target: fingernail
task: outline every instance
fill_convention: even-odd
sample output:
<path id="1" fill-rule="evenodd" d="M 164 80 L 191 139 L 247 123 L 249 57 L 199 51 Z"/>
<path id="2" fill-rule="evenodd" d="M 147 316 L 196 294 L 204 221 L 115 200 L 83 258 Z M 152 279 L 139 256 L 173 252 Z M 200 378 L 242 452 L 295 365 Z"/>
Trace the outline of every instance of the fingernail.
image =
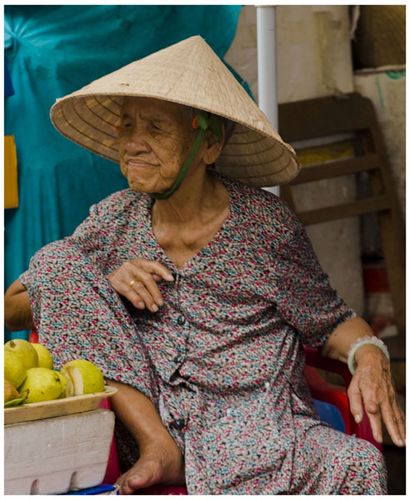
<path id="1" fill-rule="evenodd" d="M 172 274 L 168 274 L 166 278 L 167 280 L 174 281 L 174 278 Z"/>
<path id="2" fill-rule="evenodd" d="M 360 423 L 361 419 L 361 416 L 359 414 L 355 414 L 357 415 L 354 415 L 354 419 L 357 424 Z"/>
<path id="3" fill-rule="evenodd" d="M 152 310 L 155 312 L 159 311 L 158 310 L 158 306 L 155 304 L 153 305 L 152 306 Z"/>
<path id="4" fill-rule="evenodd" d="M 163 306 L 164 304 L 163 300 L 159 299 L 161 300 L 158 300 L 158 304 L 159 306 Z"/>

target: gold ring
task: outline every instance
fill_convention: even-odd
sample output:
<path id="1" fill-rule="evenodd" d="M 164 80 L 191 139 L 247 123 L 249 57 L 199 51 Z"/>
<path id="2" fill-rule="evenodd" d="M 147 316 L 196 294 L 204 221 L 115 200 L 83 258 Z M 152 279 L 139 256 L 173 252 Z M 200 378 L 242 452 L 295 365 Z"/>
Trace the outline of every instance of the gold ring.
<path id="1" fill-rule="evenodd" d="M 129 286 L 132 287 L 136 282 L 136 280 L 134 279 L 130 281 Z"/>

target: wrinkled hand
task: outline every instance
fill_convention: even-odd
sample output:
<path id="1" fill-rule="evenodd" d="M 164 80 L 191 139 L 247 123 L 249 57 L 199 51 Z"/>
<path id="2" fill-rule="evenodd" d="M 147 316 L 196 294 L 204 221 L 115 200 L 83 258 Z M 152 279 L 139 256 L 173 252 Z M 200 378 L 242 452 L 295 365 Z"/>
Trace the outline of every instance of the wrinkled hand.
<path id="1" fill-rule="evenodd" d="M 391 374 L 389 362 L 383 353 L 377 347 L 366 345 L 357 350 L 355 357 L 357 368 L 348 389 L 351 412 L 358 423 L 363 419 L 363 410 L 368 415 L 373 435 L 377 442 L 382 442 L 382 419 L 394 443 L 398 446 L 405 446 L 405 417 L 398 404 Z"/>
<path id="2" fill-rule="evenodd" d="M 137 308 L 142 310 L 147 308 L 152 312 L 157 312 L 159 307 L 163 305 L 163 300 L 157 284 L 161 279 L 168 281 L 174 281 L 172 273 L 164 266 L 157 262 L 140 259 L 136 259 L 122 263 L 120 268 L 108 275 L 108 279 L 116 292 L 126 298 Z"/>

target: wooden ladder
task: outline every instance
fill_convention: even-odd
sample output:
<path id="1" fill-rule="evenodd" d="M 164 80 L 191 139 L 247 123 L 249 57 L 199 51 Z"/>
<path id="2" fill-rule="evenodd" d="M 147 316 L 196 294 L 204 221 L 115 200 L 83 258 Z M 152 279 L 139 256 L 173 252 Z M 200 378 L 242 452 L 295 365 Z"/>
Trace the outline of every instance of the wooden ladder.
<path id="1" fill-rule="evenodd" d="M 346 134 L 351 134 L 354 138 L 354 157 L 303 167 L 298 177 L 289 184 L 281 187 L 281 196 L 297 214 L 303 224 L 308 225 L 375 212 L 377 216 L 386 268 L 394 307 L 396 324 L 400 334 L 405 332 L 405 236 L 403 219 L 396 193 L 382 135 L 374 108 L 370 100 L 356 93 L 341 96 L 320 98 L 279 105 L 279 126 L 281 135 L 290 143 Z M 292 186 L 299 184 L 361 173 L 368 172 L 371 195 L 350 202 L 307 211 L 297 212 L 293 198 Z"/>

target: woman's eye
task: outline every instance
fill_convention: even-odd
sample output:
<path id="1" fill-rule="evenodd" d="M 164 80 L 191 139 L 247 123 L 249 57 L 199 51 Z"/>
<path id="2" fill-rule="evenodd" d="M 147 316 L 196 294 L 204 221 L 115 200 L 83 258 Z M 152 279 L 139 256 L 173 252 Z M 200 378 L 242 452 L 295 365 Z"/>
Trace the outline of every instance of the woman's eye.
<path id="1" fill-rule="evenodd" d="M 153 122 L 151 122 L 151 126 L 153 130 L 154 129 L 156 131 L 160 131 L 161 129 L 161 128 L 157 123 Z"/>

